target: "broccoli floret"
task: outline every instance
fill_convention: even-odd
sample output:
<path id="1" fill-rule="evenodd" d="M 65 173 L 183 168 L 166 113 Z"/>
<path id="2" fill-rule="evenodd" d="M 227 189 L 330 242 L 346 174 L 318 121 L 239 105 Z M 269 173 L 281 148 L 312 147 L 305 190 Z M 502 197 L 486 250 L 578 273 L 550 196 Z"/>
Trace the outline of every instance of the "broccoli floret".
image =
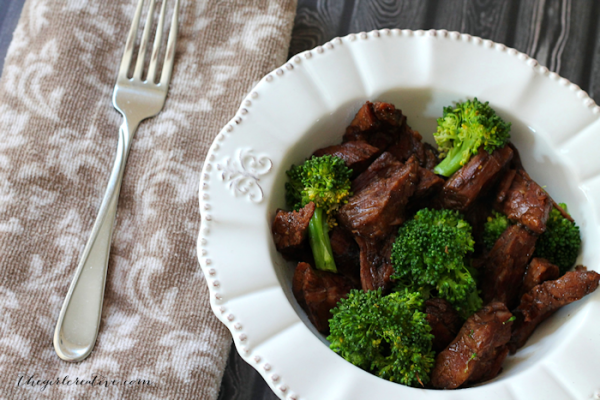
<path id="1" fill-rule="evenodd" d="M 468 162 L 472 155 L 476 154 L 481 146 L 490 154 L 496 149 L 505 146 L 510 138 L 510 133 L 511 124 L 503 121 L 490 106 L 488 102 L 482 103 L 475 98 L 458 104 L 454 107 L 450 106 L 444 108 L 442 117 L 437 120 L 437 131 L 434 135 L 442 161 L 435 167 L 434 172 L 444 176 L 450 176 Z"/>
<path id="2" fill-rule="evenodd" d="M 423 310 L 423 300 L 419 293 L 412 293 L 408 291 L 397 292 L 383 297 L 381 289 L 370 291 L 352 290 L 346 299 L 342 299 L 332 311 L 333 317 L 329 322 L 331 333 L 328 338 L 331 349 L 353 364 L 382 378 L 409 386 L 424 386 L 429 380 L 429 374 L 434 364 L 434 353 L 432 349 L 433 336 Z"/>
<path id="3" fill-rule="evenodd" d="M 540 257 L 545 259 L 558 266 L 562 275 L 572 268 L 576 261 L 581 245 L 581 240 L 579 227 L 575 223 L 570 221 L 566 218 L 554 207 L 550 213 L 546 226 L 546 230 L 538 239 L 534 253 L 534 257 Z M 567 211 L 567 205 L 561 202 L 560 207 Z"/>
<path id="4" fill-rule="evenodd" d="M 303 169 L 302 165 L 298 166 L 292 165 L 292 167 L 286 172 L 288 179 L 285 185 L 285 190 L 286 202 L 289 207 L 296 211 L 303 207 L 302 200 L 302 192 L 304 188 L 303 179 Z"/>
<path id="5" fill-rule="evenodd" d="M 457 211 L 449 210 L 435 210 L 426 208 L 418 211 L 414 218 L 399 228 L 398 235 L 393 245 L 391 260 L 395 271 L 391 278 L 398 281 L 399 285 L 424 293 L 428 291 L 434 295 L 445 299 L 451 303 L 463 318 L 467 318 L 478 310 L 482 306 L 482 301 L 477 291 L 476 282 L 467 265 L 465 259 L 467 253 L 472 252 L 474 247 L 474 241 L 471 234 L 472 228 L 467 222 L 463 220 Z"/>
<path id="6" fill-rule="evenodd" d="M 491 249 L 502 234 L 506 230 L 510 224 L 509 220 L 507 216 L 501 213 L 494 210 L 491 216 L 488 217 L 486 222 L 484 225 L 483 241 L 486 248 Z"/>
<path id="7" fill-rule="evenodd" d="M 350 178 L 352 170 L 347 167 L 341 158 L 329 155 L 318 157 L 314 156 L 298 166 L 293 166 L 287 171 L 288 181 L 285 186 L 286 190 L 286 201 L 291 208 L 298 210 L 310 202 L 315 202 L 316 208 L 309 224 L 309 240 L 317 269 L 333 272 L 337 272 L 328 234 L 329 226 L 334 224 L 334 214 L 340 206 L 346 202 L 351 193 L 351 185 Z"/>

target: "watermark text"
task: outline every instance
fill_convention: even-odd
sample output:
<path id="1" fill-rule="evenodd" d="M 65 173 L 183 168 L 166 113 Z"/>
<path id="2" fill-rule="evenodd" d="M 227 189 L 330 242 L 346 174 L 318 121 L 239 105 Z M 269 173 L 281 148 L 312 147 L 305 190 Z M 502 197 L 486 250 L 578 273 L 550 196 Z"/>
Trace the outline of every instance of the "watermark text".
<path id="1" fill-rule="evenodd" d="M 17 379 L 16 386 L 26 388 L 26 387 L 39 389 L 41 392 L 52 386 L 69 386 L 92 387 L 103 387 L 107 388 L 112 386 L 141 387 L 152 386 L 153 384 L 149 379 L 139 378 L 109 378 L 99 375 L 94 375 L 90 378 L 72 377 L 68 375 L 49 379 L 41 377 L 35 374 L 20 374 Z"/>

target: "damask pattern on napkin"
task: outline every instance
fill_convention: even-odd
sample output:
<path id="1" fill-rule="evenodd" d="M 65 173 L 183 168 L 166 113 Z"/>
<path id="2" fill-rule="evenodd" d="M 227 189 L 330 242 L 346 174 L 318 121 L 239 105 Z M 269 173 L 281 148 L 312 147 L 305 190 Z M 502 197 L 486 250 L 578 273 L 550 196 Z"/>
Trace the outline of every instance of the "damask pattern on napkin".
<path id="1" fill-rule="evenodd" d="M 111 106 L 111 95 L 136 0 L 102 2 L 86 0 L 27 0 L 7 56 L 0 84 L 0 371 L 0 398 L 183 398 L 216 399 L 231 340 L 228 331 L 213 315 L 208 302 L 208 290 L 197 261 L 196 243 L 199 224 L 198 193 L 199 175 L 207 149 L 218 131 L 234 114 L 243 97 L 264 74 L 285 62 L 295 9 L 295 0 L 231 1 L 222 0 L 182 1 L 177 53 L 170 91 L 163 111 L 156 117 L 141 124 L 134 140 L 123 181 L 109 267 L 101 328 L 93 354 L 83 362 L 72 364 L 61 361 L 54 352 L 51 339 L 59 311 L 98 210 L 114 158 L 121 116 Z M 122 385 L 124 379 L 151 381 L 151 385 Z M 96 375 L 96 381 L 76 385 L 74 380 L 92 380 Z"/>

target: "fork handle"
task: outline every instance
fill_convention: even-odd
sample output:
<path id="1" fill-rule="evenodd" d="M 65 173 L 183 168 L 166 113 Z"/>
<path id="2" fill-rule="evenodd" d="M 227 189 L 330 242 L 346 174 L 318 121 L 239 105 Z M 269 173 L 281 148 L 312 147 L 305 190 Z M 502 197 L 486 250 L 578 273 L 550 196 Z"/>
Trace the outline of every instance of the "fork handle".
<path id="1" fill-rule="evenodd" d="M 131 123 L 126 120 L 120 127 L 116 158 L 110 175 L 109 182 L 96 219 L 62 307 L 55 330 L 53 342 L 55 350 L 59 357 L 66 361 L 80 361 L 84 359 L 90 354 L 94 347 L 100 324 L 112 233 L 117 209 L 117 204 L 126 161 L 130 148 L 131 140 L 139 122 Z"/>

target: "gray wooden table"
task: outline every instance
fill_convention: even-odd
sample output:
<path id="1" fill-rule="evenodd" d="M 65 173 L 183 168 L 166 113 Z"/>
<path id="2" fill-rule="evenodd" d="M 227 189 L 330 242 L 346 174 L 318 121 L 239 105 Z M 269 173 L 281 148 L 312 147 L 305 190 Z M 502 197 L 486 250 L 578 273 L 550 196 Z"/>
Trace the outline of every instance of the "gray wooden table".
<path id="1" fill-rule="evenodd" d="M 600 104 L 600 0 L 355 0 L 299 0 L 298 9 L 290 49 L 290 56 L 324 43 L 337 36 L 380 28 L 425 29 L 443 29 L 462 32 L 499 42 L 515 48 L 535 58 L 542 64 L 578 85 L 589 93 L 596 102 Z M 240 358 L 232 347 L 222 384 L 219 400 L 272 400 L 277 399 L 257 372 Z M 24 0 L 0 0 L 0 69 L 20 11 Z"/>
<path id="2" fill-rule="evenodd" d="M 505 44 L 534 57 L 542 64 L 578 85 L 600 104 L 600 0 L 365 0 L 299 0 L 290 49 L 290 56 L 324 43 L 333 38 L 351 33 L 383 28 L 418 29 L 443 29 L 462 32 Z M 256 371 L 242 360 L 233 347 L 223 379 L 219 400 L 273 400 L 277 398 Z"/>

